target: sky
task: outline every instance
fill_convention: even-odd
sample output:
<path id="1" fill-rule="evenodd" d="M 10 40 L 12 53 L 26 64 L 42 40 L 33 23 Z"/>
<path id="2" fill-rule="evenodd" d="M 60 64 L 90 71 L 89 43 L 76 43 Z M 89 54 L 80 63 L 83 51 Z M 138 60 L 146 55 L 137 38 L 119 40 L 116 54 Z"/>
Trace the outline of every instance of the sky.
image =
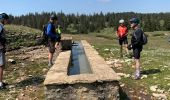
<path id="1" fill-rule="evenodd" d="M 37 12 L 40 13 L 44 11 L 45 12 L 53 12 L 51 11 L 59 12 L 63 12 L 66 14 L 75 13 L 84 14 L 88 14 L 99 13 L 102 11 L 103 13 L 112 12 L 129 12 L 148 13 L 155 13 L 166 12 L 170 12 L 170 0 L 0 0 L 1 1 L 0 12 L 4 12 L 8 14 L 11 14 L 15 16 L 24 15 L 30 13 L 30 12 L 33 13 Z"/>

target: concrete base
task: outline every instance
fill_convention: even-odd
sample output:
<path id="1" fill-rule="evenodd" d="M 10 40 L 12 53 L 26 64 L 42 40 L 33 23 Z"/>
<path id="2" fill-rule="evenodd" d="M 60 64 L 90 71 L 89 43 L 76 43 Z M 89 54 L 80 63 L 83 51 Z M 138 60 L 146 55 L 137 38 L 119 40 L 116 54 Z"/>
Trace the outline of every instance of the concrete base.
<path id="1" fill-rule="evenodd" d="M 118 82 L 114 81 L 112 82 L 101 82 L 87 83 L 80 83 L 69 85 L 53 85 L 46 87 L 46 92 L 45 92 L 47 100 L 119 100 L 119 86 Z"/>
<path id="2" fill-rule="evenodd" d="M 61 40 L 61 49 L 64 50 L 71 50 L 72 46 L 72 38 L 70 37 L 63 37 Z"/>
<path id="3" fill-rule="evenodd" d="M 118 80 L 120 80 L 120 77 L 107 65 L 105 61 L 98 53 L 94 48 L 92 48 L 90 44 L 85 41 L 81 41 L 86 55 L 92 70 L 92 74 L 86 74 L 72 75 L 68 76 L 67 71 L 68 70 L 71 53 L 71 51 L 69 51 L 61 52 L 57 58 L 55 64 L 50 69 L 47 74 L 45 81 L 44 81 L 46 97 L 47 100 L 119 100 L 119 84 Z"/>

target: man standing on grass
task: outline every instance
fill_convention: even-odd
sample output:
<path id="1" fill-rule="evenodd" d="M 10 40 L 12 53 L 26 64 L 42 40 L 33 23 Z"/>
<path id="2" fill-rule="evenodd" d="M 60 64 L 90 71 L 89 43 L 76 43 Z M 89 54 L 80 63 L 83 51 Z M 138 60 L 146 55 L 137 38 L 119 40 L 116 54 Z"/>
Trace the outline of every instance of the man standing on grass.
<path id="1" fill-rule="evenodd" d="M 53 58 L 54 53 L 56 48 L 55 45 L 58 40 L 58 36 L 57 36 L 55 24 L 57 20 L 57 16 L 55 15 L 51 15 L 49 23 L 47 25 L 47 33 L 46 33 L 48 37 L 48 41 L 49 51 L 49 57 L 48 55 L 49 59 L 49 63 L 48 65 L 50 68 L 53 64 L 52 60 Z"/>
<path id="2" fill-rule="evenodd" d="M 5 58 L 6 48 L 5 44 L 6 46 L 6 41 L 5 34 L 4 25 L 8 23 L 9 16 L 7 14 L 3 13 L 1 14 L 0 15 L 0 91 L 2 89 L 6 89 L 5 84 L 5 82 L 4 84 L 2 80 L 3 78 L 3 72 L 5 65 Z"/>
<path id="3" fill-rule="evenodd" d="M 131 42 L 131 43 L 128 47 L 129 50 L 133 49 L 133 55 L 135 62 L 135 68 L 134 79 L 140 79 L 141 75 L 140 74 L 140 65 L 141 67 L 140 62 L 140 54 L 143 48 L 143 35 L 144 33 L 140 27 L 139 29 L 139 22 L 140 22 L 138 18 L 134 18 L 130 19 L 131 28 L 135 31 L 132 33 Z"/>
<path id="4" fill-rule="evenodd" d="M 126 51 L 126 55 L 129 55 L 129 52 L 127 48 L 128 44 L 127 36 L 128 34 L 128 29 L 125 25 L 125 23 L 123 19 L 122 19 L 120 20 L 119 21 L 120 25 L 117 29 L 117 30 L 116 34 L 119 39 L 120 51 L 120 56 L 123 57 L 123 50 L 122 52 L 123 46 Z"/>

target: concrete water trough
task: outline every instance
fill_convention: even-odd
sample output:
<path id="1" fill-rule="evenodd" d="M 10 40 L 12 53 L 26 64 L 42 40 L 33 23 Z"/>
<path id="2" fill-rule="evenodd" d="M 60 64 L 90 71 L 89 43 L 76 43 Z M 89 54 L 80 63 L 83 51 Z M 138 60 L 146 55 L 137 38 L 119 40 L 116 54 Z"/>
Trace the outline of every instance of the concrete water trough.
<path id="1" fill-rule="evenodd" d="M 72 50 L 69 50 L 61 52 L 57 58 L 54 65 L 51 67 L 46 76 L 46 78 L 44 82 L 45 88 L 45 95 L 47 100 L 119 100 L 119 83 L 120 77 L 115 73 L 113 69 L 108 66 L 105 61 L 98 53 L 89 43 L 84 40 L 80 42 L 74 43 L 72 46 Z"/>

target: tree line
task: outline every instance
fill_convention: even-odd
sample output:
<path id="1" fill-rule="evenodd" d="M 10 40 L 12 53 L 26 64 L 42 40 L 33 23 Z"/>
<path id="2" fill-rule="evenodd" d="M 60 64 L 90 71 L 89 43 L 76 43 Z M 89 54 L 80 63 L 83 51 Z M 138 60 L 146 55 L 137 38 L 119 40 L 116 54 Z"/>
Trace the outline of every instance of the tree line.
<path id="1" fill-rule="evenodd" d="M 145 31 L 169 31 L 170 29 L 170 13 L 136 13 L 132 12 L 114 13 L 107 13 L 105 14 L 101 12 L 100 13 L 88 14 L 64 14 L 62 11 L 58 13 L 54 12 L 30 13 L 25 15 L 17 16 L 12 16 L 11 14 L 12 19 L 11 23 L 14 24 L 26 26 L 34 28 L 42 29 L 43 25 L 47 23 L 49 20 L 50 15 L 55 14 L 58 16 L 58 20 L 57 24 L 61 26 L 63 31 L 64 32 L 76 34 L 78 33 L 81 34 L 87 34 L 90 32 L 99 32 L 104 28 L 108 28 L 108 27 L 116 29 L 119 24 L 119 20 L 122 19 L 124 19 L 127 25 L 129 26 L 129 19 L 133 17 L 138 17 L 140 20 L 140 25 L 143 29 Z"/>

